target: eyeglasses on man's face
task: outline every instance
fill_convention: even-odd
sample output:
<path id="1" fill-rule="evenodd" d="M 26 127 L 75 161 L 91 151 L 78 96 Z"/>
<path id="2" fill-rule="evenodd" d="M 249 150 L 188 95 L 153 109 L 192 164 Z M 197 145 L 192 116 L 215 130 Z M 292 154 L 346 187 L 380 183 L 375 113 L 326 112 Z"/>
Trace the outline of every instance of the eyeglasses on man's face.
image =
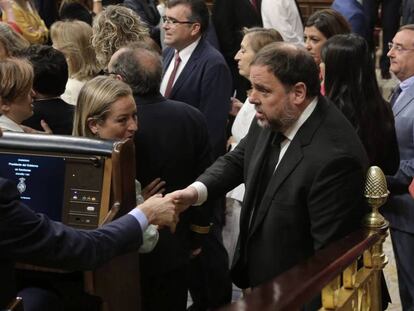
<path id="1" fill-rule="evenodd" d="M 180 24 L 193 24 L 197 22 L 187 21 L 179 21 L 173 18 L 168 17 L 164 15 L 162 18 L 163 22 L 168 25 L 172 25 L 174 26 Z"/>
<path id="2" fill-rule="evenodd" d="M 414 48 L 406 48 L 400 44 L 397 44 L 390 42 L 389 41 L 388 46 L 389 50 L 392 50 L 393 49 L 398 52 L 413 51 L 414 51 Z"/>

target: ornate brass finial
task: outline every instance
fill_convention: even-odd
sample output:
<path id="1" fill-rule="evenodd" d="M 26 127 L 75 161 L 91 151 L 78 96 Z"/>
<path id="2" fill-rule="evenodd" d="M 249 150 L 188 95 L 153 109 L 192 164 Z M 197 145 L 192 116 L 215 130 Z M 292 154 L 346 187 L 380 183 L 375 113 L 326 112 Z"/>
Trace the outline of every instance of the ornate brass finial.
<path id="1" fill-rule="evenodd" d="M 376 166 L 373 166 L 369 168 L 366 179 L 365 186 L 364 196 L 366 197 L 368 205 L 373 209 L 365 218 L 363 222 L 366 227 L 373 228 L 380 228 L 389 223 L 384 218 L 378 211 L 379 207 L 383 205 L 387 200 L 389 193 L 385 176 L 380 168 Z"/>

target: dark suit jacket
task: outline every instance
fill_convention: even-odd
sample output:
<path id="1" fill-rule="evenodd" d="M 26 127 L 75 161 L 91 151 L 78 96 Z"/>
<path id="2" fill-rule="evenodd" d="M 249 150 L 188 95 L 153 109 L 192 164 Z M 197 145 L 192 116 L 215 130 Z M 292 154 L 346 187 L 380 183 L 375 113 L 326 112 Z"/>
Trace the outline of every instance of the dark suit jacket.
<path id="1" fill-rule="evenodd" d="M 254 199 L 255 186 L 258 182 L 258 172 L 271 131 L 260 128 L 254 120 L 248 134 L 233 151 L 222 157 L 198 179 L 207 186 L 210 198 L 228 191 L 241 182 L 245 181 L 246 189 L 243 206 L 240 217 L 240 234 L 232 269 L 233 282 L 240 287 L 256 286 L 274 277 L 287 270 L 329 243 L 343 236 L 357 228 L 365 211 L 365 205 L 363 197 L 364 182 L 367 166 L 367 156 L 360 141 L 351 125 L 332 103 L 328 102 L 325 98 L 321 98 L 313 112 L 296 134 L 269 183 L 260 205 L 255 207 L 256 211 L 255 219 L 249 228 L 250 212 Z"/>
<path id="2" fill-rule="evenodd" d="M 158 177 L 166 181 L 166 193 L 186 187 L 190 183 L 212 163 L 211 152 L 205 118 L 198 110 L 184 103 L 166 99 L 158 94 L 153 96 L 135 96 L 137 107 L 139 129 L 135 135 L 137 178 L 144 187 L 153 180 Z M 191 223 L 203 226 L 209 225 L 211 209 L 198 207 L 181 214 L 176 233 L 172 235 L 168 229 L 160 229 L 160 239 L 154 250 L 147 254 L 141 254 L 141 273 L 149 275 L 159 274 L 179 268 L 188 263 L 190 251 L 192 234 L 189 229 Z"/>
<path id="3" fill-rule="evenodd" d="M 54 134 L 65 135 L 72 135 L 73 121 L 75 107 L 67 103 L 58 97 L 53 99 L 43 100 L 33 102 L 33 116 L 23 122 L 23 124 L 31 127 L 36 130 L 43 131 L 43 129 L 40 124 L 40 121 L 43 120 L 48 124 Z"/>
<path id="4" fill-rule="evenodd" d="M 232 82 L 230 72 L 222 55 L 205 40 L 202 38 L 175 83 L 170 95 L 170 99 L 181 101 L 194 107 L 201 111 L 204 115 L 207 121 L 207 126 L 210 139 L 212 146 L 214 158 L 225 153 L 226 141 L 226 130 L 227 118 L 230 107 L 230 98 L 232 90 Z M 174 49 L 168 48 L 164 50 L 164 57 L 163 68 L 165 72 L 174 55 Z"/>
<path id="5" fill-rule="evenodd" d="M 7 305 L 15 295 L 14 262 L 19 261 L 71 270 L 89 270 L 103 263 L 116 255 L 126 251 L 134 244 L 137 249 L 142 242 L 142 232 L 136 219 L 130 215 L 126 215 L 96 230 L 76 230 L 66 226 L 61 223 L 52 221 L 42 214 L 36 214 L 28 207 L 21 202 L 15 184 L 0 177 L 0 289 L 0 310 Z"/>

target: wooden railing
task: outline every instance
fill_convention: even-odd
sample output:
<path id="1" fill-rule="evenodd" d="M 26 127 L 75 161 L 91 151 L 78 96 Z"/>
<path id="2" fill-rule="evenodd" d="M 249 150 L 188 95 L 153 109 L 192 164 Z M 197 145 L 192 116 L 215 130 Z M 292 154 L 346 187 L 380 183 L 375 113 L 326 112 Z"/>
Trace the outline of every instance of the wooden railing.
<path id="1" fill-rule="evenodd" d="M 378 207 L 384 203 L 389 192 L 383 186 L 378 193 L 379 184 L 376 179 L 372 184 L 367 181 L 365 194 L 368 202 L 372 208 L 372 212 L 366 217 L 363 228 L 334 243 L 319 251 L 312 257 L 270 281 L 255 288 L 242 299 L 220 309 L 220 311 L 271 311 L 285 311 L 299 310 L 305 305 L 319 295 L 321 296 L 322 310 L 381 310 L 381 276 L 382 270 L 387 263 L 387 259 L 383 252 L 382 246 L 387 234 L 388 224 L 378 212 Z"/>

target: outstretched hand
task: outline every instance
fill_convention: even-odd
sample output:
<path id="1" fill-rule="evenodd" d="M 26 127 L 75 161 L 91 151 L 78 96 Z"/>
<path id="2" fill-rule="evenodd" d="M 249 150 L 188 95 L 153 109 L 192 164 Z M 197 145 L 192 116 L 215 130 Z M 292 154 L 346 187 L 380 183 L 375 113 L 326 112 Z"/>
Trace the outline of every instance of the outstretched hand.
<path id="1" fill-rule="evenodd" d="M 137 207 L 144 213 L 147 218 L 149 223 L 160 226 L 166 226 L 170 227 L 171 232 L 174 232 L 178 221 L 178 216 L 176 212 L 175 206 L 171 197 L 164 197 L 160 194 L 156 194 L 148 199 Z"/>
<path id="2" fill-rule="evenodd" d="M 198 196 L 197 190 L 194 187 L 190 186 L 187 188 L 175 191 L 170 193 L 165 196 L 171 198 L 172 198 L 176 208 L 177 213 L 180 213 L 184 211 L 189 207 L 197 202 Z"/>

